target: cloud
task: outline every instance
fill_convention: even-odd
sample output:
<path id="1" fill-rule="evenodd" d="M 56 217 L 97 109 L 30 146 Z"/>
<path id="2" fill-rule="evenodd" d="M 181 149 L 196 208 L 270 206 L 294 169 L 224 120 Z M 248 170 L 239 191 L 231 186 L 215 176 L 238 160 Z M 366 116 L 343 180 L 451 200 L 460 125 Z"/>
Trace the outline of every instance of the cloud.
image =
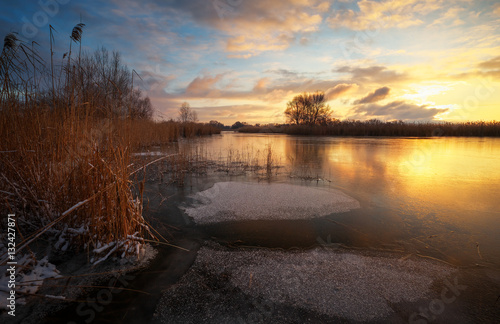
<path id="1" fill-rule="evenodd" d="M 261 100 L 272 103 L 278 103 L 286 100 L 290 97 L 293 96 L 294 92 L 290 90 L 276 89 L 275 89 L 265 94 L 261 99 Z"/>
<path id="2" fill-rule="evenodd" d="M 267 51 L 282 51 L 298 40 L 305 34 L 317 32 L 323 20 L 323 16 L 329 8 L 329 2 L 317 0 L 298 0 L 280 1 L 258 0 L 247 1 L 205 0 L 192 0 L 188 1 L 182 0 L 145 0 L 138 4 L 131 0 L 113 0 L 118 9 L 130 13 L 130 8 L 134 8 L 132 13 L 137 16 L 141 14 L 146 15 L 153 13 L 165 16 L 175 16 L 179 17 L 176 25 L 181 25 L 191 20 L 196 26 L 205 26 L 222 31 L 225 35 L 221 39 L 225 46 L 225 50 L 230 58 L 248 58 Z"/>
<path id="3" fill-rule="evenodd" d="M 268 78 L 260 78 L 256 83 L 253 89 L 254 92 L 260 92 L 265 91 L 270 81 L 270 79 Z"/>
<path id="4" fill-rule="evenodd" d="M 495 69 L 500 69 L 500 55 L 489 60 L 479 63 L 478 66 L 479 67 L 483 69 L 490 69 L 488 70 Z"/>
<path id="5" fill-rule="evenodd" d="M 488 60 L 480 62 L 476 65 L 477 69 L 471 69 L 470 71 L 458 74 L 453 76 L 453 78 L 461 80 L 468 78 L 489 78 L 500 79 L 500 56 L 496 56 Z"/>
<path id="6" fill-rule="evenodd" d="M 245 53 L 243 54 L 231 54 L 227 56 L 230 58 L 249 58 L 261 52 L 268 51 L 280 51 L 286 49 L 292 41 L 289 36 L 285 34 L 282 34 L 275 37 L 269 35 L 255 36 L 251 37 L 246 35 L 240 35 L 227 40 L 226 51 L 228 52 Z"/>
<path id="7" fill-rule="evenodd" d="M 498 3 L 493 6 L 493 10 L 492 13 L 497 16 L 500 16 L 500 4 Z"/>
<path id="8" fill-rule="evenodd" d="M 460 18 L 460 13 L 466 10 L 463 8 L 457 7 L 453 7 L 455 8 L 451 8 L 438 19 L 433 22 L 430 26 L 436 26 L 434 25 L 441 26 L 456 26 L 463 25 L 465 22 L 461 19 Z"/>
<path id="9" fill-rule="evenodd" d="M 223 78 L 224 74 L 218 74 L 213 77 L 209 76 L 197 77 L 188 85 L 185 92 L 188 95 L 196 97 L 200 97 L 212 95 L 221 91 L 215 88 L 216 84 Z"/>
<path id="10" fill-rule="evenodd" d="M 478 64 L 478 67 L 482 70 L 477 73 L 478 76 L 483 77 L 491 77 L 496 79 L 500 79 L 500 56 L 498 56 L 493 58 L 486 61 L 484 61 Z"/>
<path id="11" fill-rule="evenodd" d="M 234 7 L 234 14 L 228 19 L 211 20 L 210 25 L 224 31 L 228 36 L 225 50 L 235 57 L 234 55 L 254 56 L 267 51 L 283 51 L 296 42 L 306 45 L 307 44 L 305 35 L 318 31 L 323 20 L 322 16 L 327 8 L 327 4 L 314 0 L 271 1 L 265 0 L 255 0 L 251 1 L 242 1 L 240 5 Z"/>
<path id="12" fill-rule="evenodd" d="M 386 87 L 382 87 L 369 94 L 363 98 L 354 102 L 354 104 L 362 104 L 373 103 L 384 99 L 389 95 L 390 89 L 391 88 Z"/>
<path id="13" fill-rule="evenodd" d="M 405 73 L 399 73 L 393 70 L 389 70 L 384 66 L 373 66 L 365 68 L 357 67 L 353 68 L 349 66 L 343 66 L 333 71 L 335 72 L 346 73 L 350 73 L 353 80 L 357 82 L 368 83 L 386 83 L 384 84 L 399 82 L 407 80 L 410 77 Z"/>
<path id="14" fill-rule="evenodd" d="M 420 18 L 436 10 L 440 9 L 440 5 L 439 1 L 429 0 L 406 0 L 408 1 L 393 0 L 379 1 L 362 0 L 357 3 L 359 10 L 355 11 L 351 9 L 344 9 L 337 11 L 330 17 L 327 20 L 331 28 L 345 27 L 354 30 L 373 30 L 393 28 L 406 28 L 411 26 L 422 25 L 424 22 Z"/>
<path id="15" fill-rule="evenodd" d="M 248 59 L 254 55 L 251 54 L 233 54 L 231 55 L 227 55 L 227 58 L 231 58 L 244 59 Z"/>
<path id="16" fill-rule="evenodd" d="M 355 107 L 351 110 L 357 115 L 353 117 L 361 119 L 375 119 L 415 121 L 428 121 L 433 119 L 438 115 L 448 111 L 448 109 L 444 109 L 430 108 L 426 105 L 418 105 L 402 101 L 395 101 L 384 105 L 374 104 L 362 104 Z"/>
<path id="17" fill-rule="evenodd" d="M 139 76 L 140 74 L 142 78 L 136 81 L 138 86 L 147 91 L 148 96 L 153 97 L 165 95 L 164 89 L 175 79 L 175 75 L 165 75 L 161 73 L 158 69 L 154 70 L 150 69 L 146 69 L 139 72 Z"/>
<path id="18" fill-rule="evenodd" d="M 253 124 L 269 120 L 277 122 L 283 122 L 283 109 L 273 109 L 266 105 L 259 105 L 246 104 L 242 105 L 207 106 L 198 108 L 195 108 L 198 114 L 199 120 L 216 120 L 230 126 L 237 120 L 241 122 L 247 122 Z"/>
<path id="19" fill-rule="evenodd" d="M 309 44 L 310 40 L 306 37 L 301 37 L 300 41 L 299 42 L 301 45 L 306 46 Z"/>
<path id="20" fill-rule="evenodd" d="M 349 92 L 358 88 L 359 87 L 355 84 L 350 84 L 342 83 L 330 88 L 325 91 L 325 95 L 328 101 L 341 97 Z"/>
<path id="21" fill-rule="evenodd" d="M 281 69 L 266 70 L 265 73 L 269 73 L 276 74 L 284 78 L 297 78 L 299 77 L 299 73 L 294 71 L 289 70 L 280 68 Z"/>

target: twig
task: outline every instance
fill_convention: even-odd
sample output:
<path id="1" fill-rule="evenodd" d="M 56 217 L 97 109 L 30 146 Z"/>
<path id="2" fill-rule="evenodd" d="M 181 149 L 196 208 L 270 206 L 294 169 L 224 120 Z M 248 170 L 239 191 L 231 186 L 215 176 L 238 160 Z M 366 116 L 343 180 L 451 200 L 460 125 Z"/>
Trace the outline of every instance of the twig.
<path id="1" fill-rule="evenodd" d="M 162 157 L 146 164 L 147 165 L 142 166 L 138 169 L 129 174 L 132 175 L 144 169 L 148 166 L 153 164 L 170 157 L 175 156 L 180 154 L 177 153 L 175 154 L 173 154 Z"/>

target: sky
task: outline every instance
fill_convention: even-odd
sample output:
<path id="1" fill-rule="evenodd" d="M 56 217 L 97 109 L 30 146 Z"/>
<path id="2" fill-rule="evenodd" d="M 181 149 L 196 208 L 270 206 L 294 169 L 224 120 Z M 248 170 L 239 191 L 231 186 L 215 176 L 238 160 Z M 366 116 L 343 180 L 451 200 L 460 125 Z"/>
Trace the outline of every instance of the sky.
<path id="1" fill-rule="evenodd" d="M 120 52 L 124 62 L 142 77 L 137 86 L 150 97 L 157 111 L 156 118 L 177 118 L 179 106 L 187 101 L 203 123 L 214 119 L 229 126 L 237 121 L 253 124 L 284 123 L 286 103 L 302 92 L 324 91 L 335 118 L 360 120 L 449 121 L 453 122 L 500 120 L 500 5 L 499 1 L 441 0 L 382 0 L 378 1 L 268 0 L 98 0 L 80 1 L 73 0 L 3 1 L 0 5 L 0 36 L 16 31 L 19 37 L 28 42 L 36 41 L 42 48 L 49 49 L 49 25 L 55 28 L 56 56 L 68 50 L 70 30 L 79 22 L 86 23 L 81 46 L 90 52 L 101 47 Z"/>

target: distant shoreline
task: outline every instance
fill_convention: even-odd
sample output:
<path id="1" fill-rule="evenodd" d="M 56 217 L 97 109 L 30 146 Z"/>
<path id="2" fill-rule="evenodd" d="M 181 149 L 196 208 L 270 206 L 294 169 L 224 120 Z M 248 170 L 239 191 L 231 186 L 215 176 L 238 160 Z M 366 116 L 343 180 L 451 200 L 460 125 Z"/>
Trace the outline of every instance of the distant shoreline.
<path id="1" fill-rule="evenodd" d="M 336 136 L 371 137 L 500 137 L 500 122 L 495 121 L 489 122 L 440 123 L 418 123 L 392 122 L 370 121 L 363 122 L 359 121 L 340 121 L 332 125 L 286 125 L 246 126 L 232 130 L 242 133 L 275 133 L 293 135 Z"/>

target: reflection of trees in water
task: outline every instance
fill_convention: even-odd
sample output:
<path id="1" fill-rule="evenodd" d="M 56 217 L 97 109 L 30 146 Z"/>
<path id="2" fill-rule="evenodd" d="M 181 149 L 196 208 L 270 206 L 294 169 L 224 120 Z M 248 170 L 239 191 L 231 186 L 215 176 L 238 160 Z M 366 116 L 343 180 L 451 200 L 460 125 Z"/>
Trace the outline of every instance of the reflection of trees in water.
<path id="1" fill-rule="evenodd" d="M 323 169 L 324 162 L 326 154 L 326 145 L 320 145 L 316 142 L 312 141 L 296 139 L 287 139 L 285 146 L 285 155 L 291 168 L 291 173 L 298 176 L 314 176 L 319 175 Z"/>
<path id="2" fill-rule="evenodd" d="M 310 139 L 290 138 L 286 140 L 285 149 L 285 155 L 290 165 L 292 174 L 298 176 L 305 177 L 310 176 L 314 177 L 318 176 L 332 180 L 340 180 L 363 184 L 367 183 L 383 187 L 386 182 L 381 179 L 388 177 L 387 170 L 388 159 L 398 157 L 393 157 L 393 150 L 389 152 L 386 145 L 363 143 L 354 143 L 348 139 L 345 141 L 337 141 L 333 142 Z"/>

